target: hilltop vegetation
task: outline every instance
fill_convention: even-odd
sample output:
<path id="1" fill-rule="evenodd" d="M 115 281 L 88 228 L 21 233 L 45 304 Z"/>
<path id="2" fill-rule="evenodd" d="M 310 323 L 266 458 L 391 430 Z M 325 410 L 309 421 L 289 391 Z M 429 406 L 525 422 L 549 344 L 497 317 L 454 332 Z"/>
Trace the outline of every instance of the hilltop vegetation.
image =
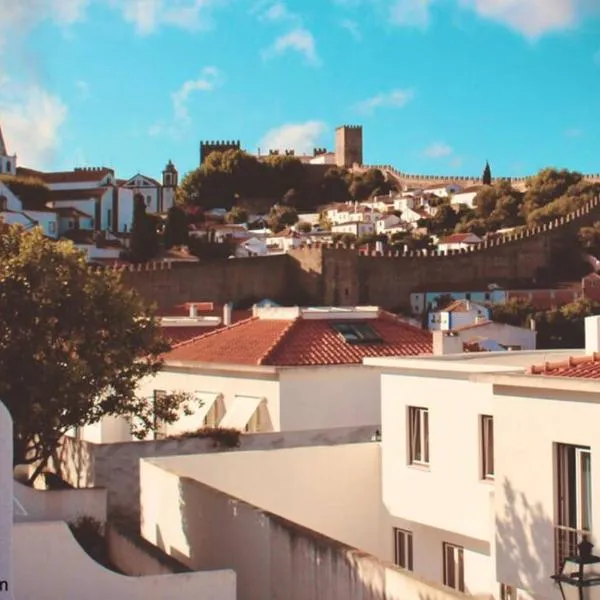
<path id="1" fill-rule="evenodd" d="M 300 211 L 312 210 L 324 203 L 366 199 L 373 195 L 388 193 L 394 184 L 387 181 L 379 169 L 371 169 L 361 174 L 354 174 L 336 167 L 328 168 L 321 178 L 310 177 L 310 166 L 306 166 L 296 157 L 284 155 L 271 155 L 261 160 L 240 150 L 229 150 L 224 152 L 212 152 L 200 167 L 186 174 L 181 184 L 178 200 L 187 207 L 198 207 L 202 209 L 223 208 L 230 210 L 242 199 L 270 199 L 273 204 L 279 203 L 291 206 Z"/>
<path id="2" fill-rule="evenodd" d="M 500 229 L 543 224 L 575 210 L 600 193 L 600 185 L 585 181 L 580 173 L 570 171 L 548 168 L 541 171 L 527 182 L 526 192 L 517 191 L 506 181 L 499 181 L 482 188 L 475 197 L 473 210 L 462 205 L 457 212 L 450 207 L 451 199 L 441 200 L 436 215 L 423 223 L 432 234 L 443 235 L 453 232 L 470 232 L 480 235 L 496 231 Z"/>

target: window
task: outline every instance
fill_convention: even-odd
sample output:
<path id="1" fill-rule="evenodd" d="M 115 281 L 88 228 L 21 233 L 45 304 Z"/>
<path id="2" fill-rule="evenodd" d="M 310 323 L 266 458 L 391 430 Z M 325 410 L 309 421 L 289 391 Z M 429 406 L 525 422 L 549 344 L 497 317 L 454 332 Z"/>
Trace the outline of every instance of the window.
<path id="1" fill-rule="evenodd" d="M 413 536 L 412 532 L 406 530 L 394 528 L 394 563 L 398 566 L 411 571 L 413 570 Z"/>
<path id="2" fill-rule="evenodd" d="M 412 464 L 429 464 L 429 428 L 428 409 L 417 407 L 409 407 L 409 462 Z"/>
<path id="3" fill-rule="evenodd" d="M 0 196 L 0 211 L 6 211 L 8 202 L 6 196 L 2 196 L 4 195 Z"/>
<path id="4" fill-rule="evenodd" d="M 170 186 L 171 184 L 171 176 L 170 174 L 166 174 L 165 177 L 165 186 Z"/>
<path id="5" fill-rule="evenodd" d="M 146 205 L 149 206 L 151 202 L 151 200 L 152 200 L 150 195 L 147 195 L 146 198 Z"/>
<path id="6" fill-rule="evenodd" d="M 218 396 L 204 419 L 203 426 L 209 428 L 217 428 L 219 424 L 225 413 L 224 401 L 222 396 Z"/>
<path id="7" fill-rule="evenodd" d="M 484 298 L 485 296 L 485 300 L 488 301 L 492 298 L 491 297 L 490 293 L 486 292 Z"/>
<path id="8" fill-rule="evenodd" d="M 111 209 L 107 209 L 107 229 L 110 229 L 112 225 L 112 211 Z"/>
<path id="9" fill-rule="evenodd" d="M 463 548 L 452 544 L 443 543 L 443 584 L 461 592 L 465 592 L 464 579 L 464 567 Z"/>
<path id="10" fill-rule="evenodd" d="M 592 494 L 591 469 L 591 455 L 590 448 L 563 444 L 556 444 L 556 471 L 557 475 L 556 488 L 556 502 L 557 524 L 555 531 L 555 555 L 557 572 L 567 556 L 575 554 L 577 544 L 580 540 L 582 535 L 591 531 L 592 524 L 591 519 Z"/>
<path id="11" fill-rule="evenodd" d="M 500 583 L 500 600 L 517 600 L 516 589 L 512 586 L 506 584 Z"/>
<path id="12" fill-rule="evenodd" d="M 487 480 L 494 480 L 494 448 L 493 425 L 493 417 L 489 415 L 481 415 L 480 420 L 481 450 L 481 478 Z"/>
<path id="13" fill-rule="evenodd" d="M 338 333 L 342 335 L 345 341 L 352 344 L 367 343 L 377 343 L 382 342 L 382 340 L 378 333 L 367 323 L 362 322 L 352 323 L 345 322 L 347 323 L 334 323 L 333 327 Z"/>
<path id="14" fill-rule="evenodd" d="M 471 295 L 470 293 L 466 293 L 465 295 L 465 299 L 469 301 L 471 300 Z"/>
<path id="15" fill-rule="evenodd" d="M 153 425 L 154 439 L 163 439 L 166 433 L 165 428 L 165 424 L 158 418 L 157 413 L 157 403 L 167 395 L 166 391 L 162 390 L 154 390 L 153 395 L 153 412 L 154 410 Z"/>

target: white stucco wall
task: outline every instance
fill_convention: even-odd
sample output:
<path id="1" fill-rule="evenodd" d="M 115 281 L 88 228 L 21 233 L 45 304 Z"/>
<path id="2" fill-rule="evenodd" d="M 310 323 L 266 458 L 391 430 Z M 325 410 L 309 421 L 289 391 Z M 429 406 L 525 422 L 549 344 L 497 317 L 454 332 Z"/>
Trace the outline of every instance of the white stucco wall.
<path id="1" fill-rule="evenodd" d="M 134 194 L 132 190 L 125 188 L 118 188 L 118 205 L 119 215 L 118 220 L 119 232 L 131 231 L 133 220 L 133 200 Z M 152 212 L 149 209 L 148 212 Z"/>
<path id="2" fill-rule="evenodd" d="M 14 598 L 13 590 L 14 586 L 13 569 L 13 466 L 13 438 L 12 419 L 5 405 L 0 400 L 0 541 L 0 594 L 3 599 L 10 600 Z"/>
<path id="3" fill-rule="evenodd" d="M 381 421 L 380 414 L 380 380 L 379 371 L 375 368 L 362 365 L 338 366 L 284 369 L 280 372 L 281 388 L 280 428 L 284 431 L 295 430 L 320 429 L 361 425 L 379 425 Z"/>
<path id="4" fill-rule="evenodd" d="M 390 370 L 382 374 L 382 439 L 383 501 L 395 521 L 393 525 L 413 532 L 414 567 L 416 573 L 437 582 L 443 582 L 442 546 L 444 542 L 464 547 L 464 573 L 466 590 L 472 594 L 491 594 L 497 597 L 499 590 L 495 571 L 494 546 L 494 482 L 481 479 L 481 444 L 480 415 L 493 415 L 493 389 L 491 383 L 470 381 L 469 365 L 438 361 L 420 361 L 422 368 Z M 429 408 L 429 468 L 409 465 L 409 441 L 408 410 L 410 406 Z M 511 367 L 488 367 L 479 368 L 503 371 L 518 370 Z"/>
<path id="5" fill-rule="evenodd" d="M 596 545 L 596 554 L 600 537 L 600 442 L 598 435 L 598 423 L 600 419 L 599 393 L 584 393 L 576 391 L 555 391 L 496 386 L 494 404 L 496 468 L 496 495 L 495 499 L 497 566 L 499 580 L 519 587 L 546 598 L 561 598 L 548 576 L 554 572 L 554 544 L 553 529 L 555 510 L 555 442 L 591 447 L 592 491 L 592 540 Z"/>
<path id="6" fill-rule="evenodd" d="M 18 211 L 22 210 L 22 204 L 20 200 L 12 191 L 6 184 L 0 181 L 0 196 L 6 197 L 7 203 L 6 208 L 7 210 Z"/>
<path id="7" fill-rule="evenodd" d="M 18 520 L 29 521 L 54 520 L 73 522 L 82 517 L 90 517 L 101 523 L 106 522 L 107 502 L 107 493 L 105 489 L 98 488 L 55 490 L 40 490 L 31 488 L 14 481 L 14 496 L 25 510 L 27 514 L 18 517 Z"/>
<path id="8" fill-rule="evenodd" d="M 304 448 L 184 456 L 142 460 L 140 469 L 141 487 L 142 535 L 153 542 L 156 535 L 155 523 L 158 518 L 164 523 L 164 509 L 161 505 L 161 473 L 154 466 L 158 466 L 182 477 L 188 477 L 308 528 L 375 555 L 382 556 L 389 548 L 382 546 L 382 527 L 385 522 L 380 497 L 380 449 L 377 443 L 333 446 L 320 446 Z M 169 539 L 170 528 L 162 525 L 161 535 L 164 545 L 181 546 L 181 540 Z M 173 532 L 181 526 L 173 522 Z M 153 463 L 147 469 L 146 463 Z"/>
<path id="9" fill-rule="evenodd" d="M 107 570 L 86 555 L 63 522 L 39 522 L 35 523 L 17 523 L 14 528 L 15 574 L 14 579 L 15 597 L 21 600 L 49 600 L 83 598 L 90 600 L 122 599 L 133 600 L 173 600 L 196 600 L 200 597 L 209 600 L 236 600 L 236 577 L 233 571 L 210 571 L 141 577 L 128 577 Z"/>

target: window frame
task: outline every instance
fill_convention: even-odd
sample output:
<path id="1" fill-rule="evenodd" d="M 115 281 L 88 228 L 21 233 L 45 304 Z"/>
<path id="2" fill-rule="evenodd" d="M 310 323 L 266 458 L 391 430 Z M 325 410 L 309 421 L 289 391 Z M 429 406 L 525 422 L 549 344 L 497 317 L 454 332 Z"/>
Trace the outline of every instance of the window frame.
<path id="1" fill-rule="evenodd" d="M 424 467 L 430 467 L 429 430 L 429 408 L 420 406 L 408 406 L 408 452 L 409 464 Z"/>
<path id="2" fill-rule="evenodd" d="M 494 436 L 494 422 L 493 415 L 485 414 L 480 416 L 480 421 L 479 425 L 480 431 L 480 478 L 484 481 L 494 482 L 495 476 Z"/>
<path id="3" fill-rule="evenodd" d="M 363 321 L 341 321 L 339 322 L 332 322 L 331 325 L 335 332 L 343 338 L 346 343 L 353 344 L 378 344 L 384 342 L 378 331 L 372 327 L 370 323 Z"/>
<path id="4" fill-rule="evenodd" d="M 443 584 L 448 587 L 463 593 L 465 592 L 464 571 L 464 548 L 455 544 L 443 542 L 442 546 L 443 554 Z"/>
<path id="5" fill-rule="evenodd" d="M 412 572 L 414 569 L 413 532 L 405 529 L 393 527 L 394 545 L 394 564 L 399 567 Z"/>

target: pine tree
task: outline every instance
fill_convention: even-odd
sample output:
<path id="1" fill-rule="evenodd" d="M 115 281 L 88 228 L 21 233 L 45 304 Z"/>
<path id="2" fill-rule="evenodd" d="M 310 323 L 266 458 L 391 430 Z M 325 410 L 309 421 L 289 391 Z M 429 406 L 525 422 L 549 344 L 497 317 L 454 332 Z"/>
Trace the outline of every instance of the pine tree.
<path id="1" fill-rule="evenodd" d="M 482 179 L 482 183 L 485 185 L 491 185 L 492 181 L 492 176 L 490 166 L 488 161 L 486 161 L 486 164 L 483 172 Z"/>
<path id="2" fill-rule="evenodd" d="M 144 262 L 155 257 L 158 252 L 158 237 L 154 220 L 147 215 L 144 199 L 142 195 L 136 195 L 134 199 L 134 207 L 130 246 L 130 257 L 133 262 Z"/>
<path id="3" fill-rule="evenodd" d="M 174 206 L 169 209 L 165 226 L 163 239 L 165 248 L 169 249 L 176 246 L 186 246 L 188 243 L 188 220 L 184 211 L 178 206 Z"/>

